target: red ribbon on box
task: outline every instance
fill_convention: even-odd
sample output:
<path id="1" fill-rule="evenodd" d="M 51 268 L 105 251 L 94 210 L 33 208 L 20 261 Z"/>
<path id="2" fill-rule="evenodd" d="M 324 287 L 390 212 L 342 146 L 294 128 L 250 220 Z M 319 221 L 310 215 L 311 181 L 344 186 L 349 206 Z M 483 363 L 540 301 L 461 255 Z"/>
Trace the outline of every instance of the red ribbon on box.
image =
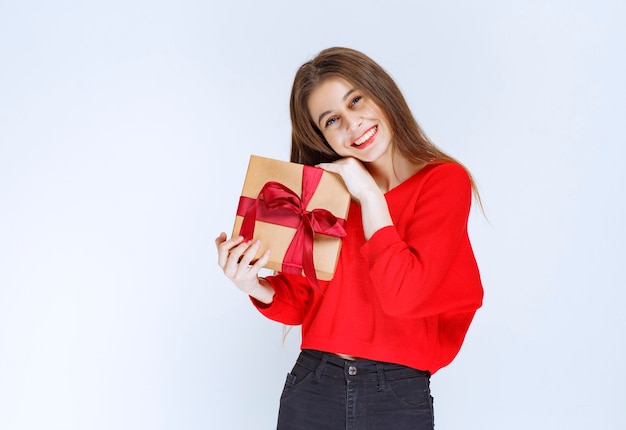
<path id="1" fill-rule="evenodd" d="M 314 235 L 318 233 L 334 237 L 344 237 L 346 233 L 343 224 L 345 220 L 337 218 L 329 210 L 318 208 L 307 212 L 306 208 L 316 189 L 324 172 L 322 169 L 304 165 L 302 175 L 302 197 L 283 184 L 273 181 L 268 182 L 261 188 L 256 199 L 241 196 L 237 211 L 238 215 L 243 217 L 240 233 L 246 240 L 252 239 L 256 220 L 267 222 L 283 226 L 295 228 L 296 232 L 283 258 L 282 267 L 283 272 L 294 274 L 301 274 L 303 270 L 306 278 L 319 289 L 313 258 L 313 249 Z"/>

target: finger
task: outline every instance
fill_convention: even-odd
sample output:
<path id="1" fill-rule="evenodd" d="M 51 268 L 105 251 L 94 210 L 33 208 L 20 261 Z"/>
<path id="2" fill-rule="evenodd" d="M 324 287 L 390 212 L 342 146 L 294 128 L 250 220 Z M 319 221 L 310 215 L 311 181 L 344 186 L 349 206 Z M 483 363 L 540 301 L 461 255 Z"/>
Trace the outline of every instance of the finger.
<path id="1" fill-rule="evenodd" d="M 227 262 L 229 256 L 233 248 L 237 246 L 243 242 L 243 237 L 239 236 L 225 241 L 225 233 L 223 242 L 218 242 L 222 236 L 221 235 L 216 239 L 216 243 L 218 250 L 218 264 L 220 268 L 224 269 Z"/>
<path id="2" fill-rule="evenodd" d="M 228 240 L 226 234 L 222 232 L 215 240 L 216 245 L 218 248 L 222 248 L 229 249 L 235 246 L 243 240 L 243 236 L 235 236 L 229 239 Z"/>
<path id="3" fill-rule="evenodd" d="M 268 263 L 270 256 L 271 252 L 268 248 L 259 259 L 251 266 L 251 270 L 256 274 Z"/>
<path id="4" fill-rule="evenodd" d="M 337 173 L 338 171 L 338 167 L 336 164 L 332 163 L 321 163 L 315 166 L 316 167 L 323 169 L 323 170 L 332 172 Z"/>
<path id="5" fill-rule="evenodd" d="M 255 240 L 245 251 L 241 258 L 239 263 L 241 267 L 248 267 L 256 255 L 260 247 L 261 243 L 259 240 Z"/>
<path id="6" fill-rule="evenodd" d="M 225 232 L 221 232 L 215 239 L 216 248 L 217 246 L 219 249 L 220 244 L 226 241 L 227 237 Z"/>
<path id="7" fill-rule="evenodd" d="M 230 249 L 230 251 L 227 256 L 224 267 L 223 268 L 224 272 L 228 277 L 232 278 L 236 277 L 240 267 L 241 267 L 240 262 L 243 256 L 252 243 L 249 242 L 244 242 Z M 242 266 L 247 268 L 247 264 Z"/>
<path id="8" fill-rule="evenodd" d="M 238 275 L 238 280 L 241 281 L 256 279 L 258 278 L 258 274 L 262 268 L 264 268 L 269 260 L 270 255 L 270 251 L 268 248 L 259 259 L 252 265 L 245 268 L 241 267 L 239 268 L 240 272 Z"/>

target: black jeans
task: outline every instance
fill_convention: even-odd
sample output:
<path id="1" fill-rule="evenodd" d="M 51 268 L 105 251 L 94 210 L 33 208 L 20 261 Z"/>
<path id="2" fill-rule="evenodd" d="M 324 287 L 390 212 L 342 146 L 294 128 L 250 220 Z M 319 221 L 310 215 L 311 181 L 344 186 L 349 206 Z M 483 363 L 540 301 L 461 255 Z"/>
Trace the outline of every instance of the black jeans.
<path id="1" fill-rule="evenodd" d="M 300 355 L 291 373 L 288 374 L 281 398 L 277 430 L 430 430 L 434 429 L 433 404 L 429 385 L 430 373 L 395 364 L 365 360 L 345 360 L 331 354 L 308 350 L 303 350 Z"/>

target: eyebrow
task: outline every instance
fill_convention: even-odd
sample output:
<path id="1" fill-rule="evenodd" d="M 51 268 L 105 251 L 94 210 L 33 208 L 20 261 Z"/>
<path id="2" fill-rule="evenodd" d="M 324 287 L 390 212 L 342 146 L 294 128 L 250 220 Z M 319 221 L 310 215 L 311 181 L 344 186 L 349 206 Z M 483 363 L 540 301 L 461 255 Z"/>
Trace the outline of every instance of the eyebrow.
<path id="1" fill-rule="evenodd" d="M 352 88 L 344 95 L 342 100 L 345 102 L 350 95 L 356 91 L 357 91 L 356 88 Z M 322 113 L 318 118 L 318 126 L 319 126 L 322 120 L 322 118 L 332 112 L 330 110 Z"/>

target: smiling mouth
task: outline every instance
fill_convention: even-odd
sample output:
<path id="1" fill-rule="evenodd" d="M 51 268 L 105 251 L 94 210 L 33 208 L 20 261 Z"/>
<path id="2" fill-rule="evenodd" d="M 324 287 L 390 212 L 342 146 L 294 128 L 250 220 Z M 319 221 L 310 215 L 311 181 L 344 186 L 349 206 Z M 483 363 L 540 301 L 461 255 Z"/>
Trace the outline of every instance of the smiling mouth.
<path id="1" fill-rule="evenodd" d="M 357 140 L 353 142 L 352 146 L 357 146 L 357 147 L 362 145 L 368 141 L 377 133 L 378 127 L 379 126 L 374 126 L 364 134 Z"/>

